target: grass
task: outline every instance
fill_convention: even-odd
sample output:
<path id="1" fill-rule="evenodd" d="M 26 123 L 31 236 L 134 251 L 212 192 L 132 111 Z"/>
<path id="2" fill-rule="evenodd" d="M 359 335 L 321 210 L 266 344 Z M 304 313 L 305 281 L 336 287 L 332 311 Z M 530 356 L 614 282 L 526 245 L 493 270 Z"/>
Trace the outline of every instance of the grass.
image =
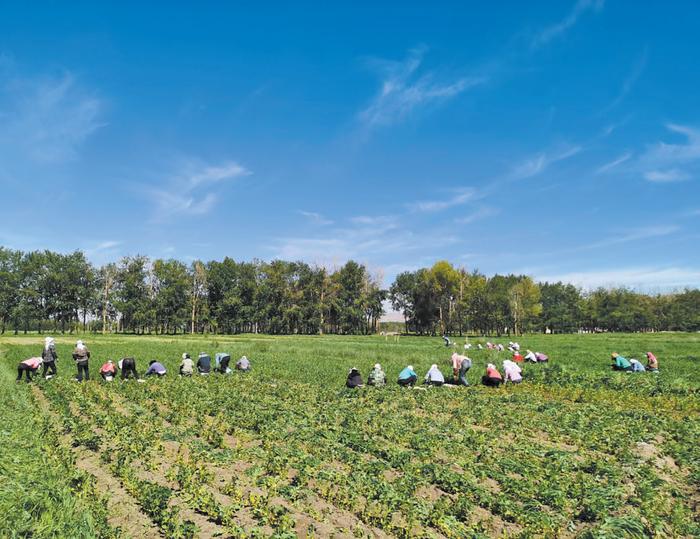
<path id="1" fill-rule="evenodd" d="M 102 361 L 133 355 L 142 374 L 151 358 L 165 363 L 169 376 L 141 384 L 77 384 L 69 379 L 75 374 L 70 354 L 75 338 L 57 337 L 59 378 L 30 385 L 11 381 L 18 361 L 41 352 L 41 335 L 1 337 L 4 423 L 0 461 L 5 488 L 0 486 L 0 508 L 28 506 L 0 530 L 37 537 L 130 535 L 129 515 L 104 515 L 110 495 L 73 463 L 77 450 L 88 451 L 135 501 L 134 510 L 168 537 L 210 536 L 259 537 L 329 536 L 470 537 L 514 536 L 591 537 L 699 536 L 700 486 L 700 336 L 696 334 L 597 335 L 533 335 L 520 338 L 522 346 L 549 354 L 550 364 L 524 366 L 524 383 L 510 388 L 434 388 L 427 391 L 400 389 L 393 383 L 401 369 L 410 362 L 421 376 L 433 362 L 449 374 L 449 352 L 438 338 L 224 336 L 187 337 L 83 336 L 92 352 L 91 371 L 95 376 Z M 254 367 L 252 373 L 180 379 L 175 375 L 183 351 L 195 356 L 200 350 L 249 356 Z M 609 370 L 610 352 L 641 358 L 649 350 L 659 357 L 661 373 L 625 374 Z M 357 366 L 364 377 L 376 361 L 386 369 L 389 387 L 349 391 L 343 387 L 348 368 Z M 489 360 L 500 364 L 507 354 L 470 350 L 474 364 L 469 379 L 476 384 Z M 43 474 L 42 459 L 51 459 L 53 473 Z M 52 504 L 40 498 L 48 492 L 59 492 Z M 107 497 L 87 496 L 90 489 Z"/>

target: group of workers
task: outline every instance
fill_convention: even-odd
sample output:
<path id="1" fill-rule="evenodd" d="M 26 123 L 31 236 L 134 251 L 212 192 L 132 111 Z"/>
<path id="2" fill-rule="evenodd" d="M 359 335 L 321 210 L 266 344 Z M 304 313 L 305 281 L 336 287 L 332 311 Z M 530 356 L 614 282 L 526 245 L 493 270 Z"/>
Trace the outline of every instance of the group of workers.
<path id="1" fill-rule="evenodd" d="M 42 365 L 43 367 L 42 377 L 49 379 L 57 375 L 56 364 L 58 360 L 54 339 L 46 336 L 43 350 L 40 356 L 30 358 L 19 363 L 18 368 L 17 382 L 21 381 L 24 375 L 29 383 Z M 196 372 L 200 375 L 208 375 L 212 372 L 218 372 L 224 374 L 229 374 L 233 371 L 229 366 L 231 358 L 229 353 L 216 353 L 213 368 L 211 358 L 206 352 L 200 352 L 196 364 L 190 357 L 189 353 L 183 353 L 179 371 L 180 376 L 189 377 Z M 111 381 L 117 377 L 118 372 L 121 372 L 121 379 L 139 379 L 135 357 L 126 357 L 121 359 L 116 363 L 110 359 L 100 366 L 99 373 L 103 380 Z M 82 340 L 78 340 L 72 353 L 72 357 L 77 367 L 77 375 L 75 379 L 79 382 L 90 379 L 89 362 L 91 355 L 90 351 Z M 161 377 L 167 375 L 167 369 L 162 363 L 156 360 L 151 360 L 144 375 Z M 249 371 L 251 367 L 250 359 L 243 355 L 235 364 L 235 370 Z"/>
<path id="2" fill-rule="evenodd" d="M 472 366 L 472 360 L 468 357 L 454 352 L 451 357 L 452 367 L 452 377 L 448 380 L 436 364 L 431 365 L 424 377 L 423 384 L 429 386 L 455 385 L 470 386 L 467 375 Z M 483 385 L 495 387 L 503 383 L 512 383 L 516 384 L 522 382 L 522 370 L 518 363 L 524 361 L 527 356 L 518 355 L 518 360 L 514 354 L 514 360 L 503 360 L 503 376 L 493 363 L 488 363 L 484 374 L 481 380 Z M 397 383 L 401 386 L 415 386 L 418 376 L 412 365 L 408 365 L 398 375 Z M 378 362 L 368 375 L 367 385 L 378 386 L 386 384 L 386 374 Z M 361 374 L 357 368 L 353 367 L 349 371 L 346 382 L 346 387 L 351 388 L 364 386 Z M 529 361 L 547 361 L 548 358 L 543 354 L 539 354 L 547 358 L 543 360 L 536 359 L 536 353 L 528 351 L 528 355 L 534 357 Z"/>
<path id="3" fill-rule="evenodd" d="M 612 370 L 625 371 L 630 373 L 647 372 L 659 373 L 659 365 L 658 360 L 652 352 L 646 352 L 647 364 L 646 368 L 639 360 L 632 358 L 628 359 L 624 357 L 616 352 L 611 353 Z"/>

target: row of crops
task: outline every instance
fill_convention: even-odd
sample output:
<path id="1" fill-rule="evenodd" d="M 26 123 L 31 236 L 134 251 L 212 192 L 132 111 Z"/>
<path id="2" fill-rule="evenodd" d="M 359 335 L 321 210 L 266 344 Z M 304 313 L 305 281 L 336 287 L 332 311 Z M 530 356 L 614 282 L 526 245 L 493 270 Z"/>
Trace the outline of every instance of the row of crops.
<path id="1" fill-rule="evenodd" d="M 254 371 L 244 375 L 149 380 L 145 383 L 74 383 L 66 376 L 37 384 L 36 404 L 53 419 L 52 430 L 75 447 L 73 451 L 90 452 L 96 466 L 116 480 L 163 536 L 297 537 L 359 536 L 430 537 L 557 536 L 607 537 L 700 536 L 697 504 L 700 481 L 700 404 L 692 385 L 662 376 L 639 378 L 623 374 L 589 374 L 557 364 L 532 366 L 521 386 L 493 390 L 481 387 L 416 391 L 395 387 L 343 390 L 344 369 L 337 368 L 337 377 L 319 355 L 329 345 L 335 355 L 353 354 L 335 341 L 307 343 L 292 340 L 285 354 L 275 343 L 230 343 L 229 348 L 258 346 Z M 183 343 L 158 341 L 148 345 L 173 359 Z M 116 343 L 104 341 L 92 349 L 98 354 Z M 389 365 L 405 356 L 392 349 Z M 374 342 L 373 354 L 388 344 Z M 23 384 L 16 391 L 32 391 Z"/>

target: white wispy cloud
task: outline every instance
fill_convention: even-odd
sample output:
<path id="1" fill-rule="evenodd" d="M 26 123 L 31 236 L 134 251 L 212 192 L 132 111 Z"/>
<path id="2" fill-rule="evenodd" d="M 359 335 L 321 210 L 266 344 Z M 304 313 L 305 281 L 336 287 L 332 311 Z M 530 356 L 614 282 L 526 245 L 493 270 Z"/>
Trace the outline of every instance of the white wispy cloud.
<path id="1" fill-rule="evenodd" d="M 207 189 L 213 188 L 215 184 L 233 180 L 250 175 L 250 171 L 236 162 L 228 161 L 219 165 L 211 165 L 196 161 L 187 161 L 181 166 L 179 171 L 170 175 L 166 181 L 159 186 L 147 185 L 138 185 L 138 190 L 146 194 L 155 206 L 155 211 L 151 221 L 159 222 L 166 221 L 175 216 L 194 216 L 207 214 L 214 208 L 219 198 L 216 192 Z"/>
<path id="2" fill-rule="evenodd" d="M 427 200 L 409 203 L 408 206 L 410 210 L 418 212 L 437 212 L 465 204 L 480 197 L 480 196 L 477 190 L 472 188 L 464 188 L 459 190 L 450 198 L 442 200 Z"/>
<path id="3" fill-rule="evenodd" d="M 536 280 L 542 282 L 556 282 L 560 281 L 573 284 L 586 289 L 593 289 L 599 287 L 609 287 L 622 286 L 640 289 L 648 289 L 665 290 L 700 285 L 700 269 L 677 267 L 632 267 L 628 268 L 603 269 L 535 275 Z"/>
<path id="4" fill-rule="evenodd" d="M 608 172 L 618 166 L 628 161 L 633 156 L 632 152 L 626 152 L 613 160 L 600 166 L 596 171 L 596 174 L 602 174 Z"/>
<path id="5" fill-rule="evenodd" d="M 604 0 L 578 0 L 568 15 L 558 22 L 542 30 L 533 37 L 530 45 L 534 48 L 538 48 L 544 46 L 554 39 L 564 34 L 577 23 L 580 17 L 588 11 L 592 11 L 596 12 L 601 10 L 604 4 Z"/>
<path id="6" fill-rule="evenodd" d="M 480 220 L 500 214 L 500 209 L 489 207 L 483 207 L 465 216 L 455 219 L 455 223 L 460 224 L 470 224 L 479 220 Z"/>
<path id="7" fill-rule="evenodd" d="M 314 224 L 321 226 L 330 225 L 334 223 L 332 220 L 325 218 L 322 214 L 314 212 L 299 210 L 298 213 L 305 217 Z"/>
<path id="8" fill-rule="evenodd" d="M 510 179 L 516 180 L 529 178 L 539 175 L 555 163 L 571 158 L 582 151 L 582 146 L 571 146 L 558 151 L 550 152 L 542 152 L 528 158 L 514 167 L 511 174 Z"/>
<path id="9" fill-rule="evenodd" d="M 79 150 L 88 137 L 105 124 L 99 119 L 104 105 L 101 100 L 82 87 L 72 73 L 66 72 L 58 78 L 25 78 L 7 75 L 9 81 L 0 87 L 0 154 L 6 162 L 20 158 L 41 163 L 56 163 L 71 160 L 78 156 Z"/>
<path id="10" fill-rule="evenodd" d="M 690 179 L 690 175 L 688 173 L 676 168 L 665 170 L 654 170 L 646 171 L 644 174 L 645 179 L 651 182 L 664 183 L 684 181 Z"/>
<path id="11" fill-rule="evenodd" d="M 631 91 L 635 84 L 642 74 L 646 66 L 648 55 L 648 48 L 645 48 L 644 50 L 632 67 L 631 71 L 624 80 L 619 92 L 612 102 L 601 111 L 601 114 L 608 112 L 617 107 L 627 96 Z"/>
<path id="12" fill-rule="evenodd" d="M 377 61 L 373 63 L 380 68 L 383 78 L 380 91 L 366 108 L 360 112 L 359 118 L 362 123 L 369 127 L 392 124 L 404 118 L 415 109 L 422 106 L 447 100 L 454 97 L 470 88 L 486 82 L 484 77 L 463 77 L 448 81 L 438 81 L 435 73 L 429 71 L 420 75 L 416 74 L 422 63 L 426 48 L 418 48 L 410 51 L 408 56 L 403 62 L 383 61 Z"/>
<path id="13" fill-rule="evenodd" d="M 303 260 L 326 266 L 338 265 L 350 259 L 366 261 L 412 253 L 423 253 L 429 249 L 439 249 L 458 242 L 457 236 L 422 229 L 417 233 L 402 225 L 398 217 L 380 216 L 376 217 L 363 216 L 352 220 L 348 225 L 336 227 L 323 234 L 310 237 L 286 236 L 273 241 L 270 248 L 274 257 L 290 260 Z"/>
<path id="14" fill-rule="evenodd" d="M 700 163 L 700 130 L 692 127 L 669 123 L 665 126 L 670 132 L 684 136 L 687 142 L 675 144 L 660 141 L 647 147 L 646 151 L 641 155 L 637 163 L 637 167 L 641 172 L 644 178 L 653 182 L 673 182 L 689 179 L 692 171 L 696 169 Z"/>
<path id="15" fill-rule="evenodd" d="M 577 246 L 560 251 L 559 253 L 570 253 L 583 251 L 618 245 L 638 241 L 667 236 L 679 231 L 680 227 L 676 225 L 653 225 L 655 226 L 640 227 L 636 229 L 617 233 L 611 232 L 607 238 L 597 241 Z"/>

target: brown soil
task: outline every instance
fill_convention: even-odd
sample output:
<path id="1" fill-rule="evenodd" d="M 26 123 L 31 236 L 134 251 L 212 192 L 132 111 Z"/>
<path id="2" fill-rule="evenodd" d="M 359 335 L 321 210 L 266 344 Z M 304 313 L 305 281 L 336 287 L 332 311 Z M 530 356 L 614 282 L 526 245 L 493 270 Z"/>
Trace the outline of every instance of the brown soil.
<path id="1" fill-rule="evenodd" d="M 64 435 L 60 437 L 64 444 L 73 454 L 76 467 L 92 475 L 96 481 L 96 487 L 99 493 L 106 497 L 109 514 L 108 523 L 115 528 L 120 528 L 127 537 L 140 538 L 151 538 L 162 537 L 158 529 L 154 524 L 140 509 L 136 502 L 121 485 L 119 481 L 106 471 L 97 454 L 83 448 L 73 448 L 69 435 Z M 33 394 L 42 409 L 56 421 L 56 417 L 43 393 L 34 385 Z"/>

